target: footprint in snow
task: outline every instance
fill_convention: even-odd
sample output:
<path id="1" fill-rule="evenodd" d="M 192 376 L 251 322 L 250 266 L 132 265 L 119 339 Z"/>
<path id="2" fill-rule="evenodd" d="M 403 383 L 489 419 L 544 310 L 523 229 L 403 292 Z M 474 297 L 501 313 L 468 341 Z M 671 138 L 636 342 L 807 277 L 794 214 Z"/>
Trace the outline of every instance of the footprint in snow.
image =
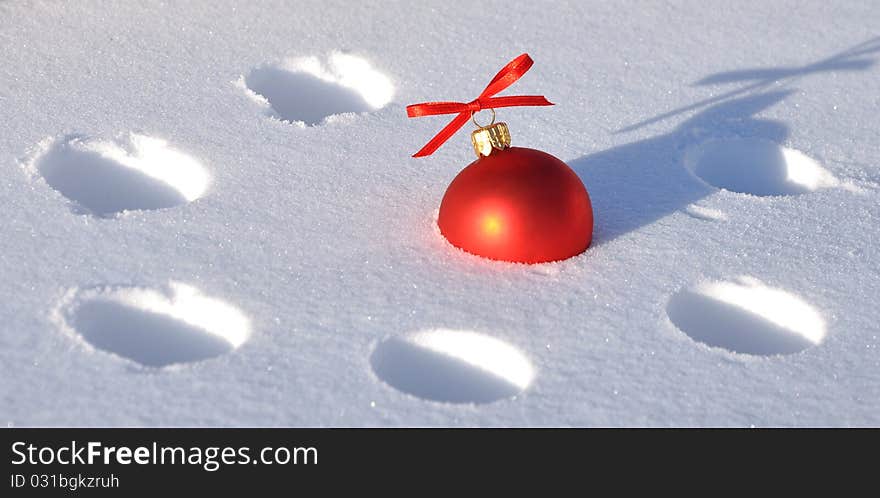
<path id="1" fill-rule="evenodd" d="M 800 151 L 782 146 L 770 140 L 747 138 L 709 140 L 688 150 L 685 156 L 685 166 L 696 176 L 709 185 L 735 192 L 761 196 L 797 195 L 815 191 L 819 189 L 839 186 L 840 182 L 817 162 Z"/>
<path id="2" fill-rule="evenodd" d="M 362 113 L 377 110 L 388 104 L 393 96 L 394 90 L 389 78 L 372 67 L 368 61 L 353 55 L 335 52 L 325 60 L 314 57 L 307 57 L 288 59 L 278 63 L 265 64 L 253 69 L 247 76 L 243 76 L 238 83 L 256 100 L 267 107 L 267 114 L 285 121 L 300 123 L 304 125 L 315 125 L 334 115 L 348 113 Z"/>
<path id="3" fill-rule="evenodd" d="M 814 308 L 797 296 L 784 290 L 768 286 L 754 277 L 741 277 L 733 281 L 718 281 L 704 282 L 682 290 L 672 296 L 667 305 L 667 315 L 675 326 L 696 341 L 715 347 L 720 347 L 734 352 L 755 355 L 774 355 L 795 353 L 821 343 L 827 334 L 824 319 Z"/>
<path id="4" fill-rule="evenodd" d="M 134 133 L 128 133 L 111 140 L 75 135 L 43 141 L 25 164 L 25 168 L 34 176 L 41 176 L 49 186 L 74 202 L 76 211 L 90 213 L 99 217 L 111 217 L 126 210 L 148 210 L 172 207 L 190 202 L 202 196 L 208 187 L 209 176 L 205 168 L 193 157 L 169 147 L 165 140 Z"/>
<path id="5" fill-rule="evenodd" d="M 74 289 L 67 294 L 53 314 L 51 319 L 64 331 L 95 348 L 126 358 L 146 367 L 159 367 L 202 360 L 228 353 L 243 344 L 250 334 L 250 323 L 247 317 L 236 308 L 218 299 L 206 296 L 196 288 L 179 282 L 172 282 L 160 289 L 135 287 L 101 287 L 82 290 Z"/>
<path id="6" fill-rule="evenodd" d="M 529 360 L 516 348 L 498 339 L 474 332 L 440 329 L 431 329 L 403 336 L 393 336 L 379 343 L 371 357 L 372 368 L 378 377 L 396 389 L 429 400 L 453 403 L 485 403 L 515 396 L 530 385 L 534 376 L 534 370 Z"/>

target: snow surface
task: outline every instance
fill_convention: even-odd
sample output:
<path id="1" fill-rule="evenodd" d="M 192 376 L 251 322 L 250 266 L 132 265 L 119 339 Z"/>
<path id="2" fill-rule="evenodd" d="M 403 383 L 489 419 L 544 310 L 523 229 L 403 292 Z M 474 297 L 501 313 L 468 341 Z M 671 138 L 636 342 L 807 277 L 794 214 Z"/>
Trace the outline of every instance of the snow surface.
<path id="1" fill-rule="evenodd" d="M 0 250 L 0 420 L 11 426 L 255 426 L 880 425 L 880 224 L 880 132 L 880 10 L 875 2 L 763 1 L 621 2 L 321 2 L 0 2 L 0 191 L 4 211 Z M 428 100 L 471 100 L 506 62 L 523 51 L 537 64 L 505 94 L 545 94 L 556 107 L 500 109 L 517 145 L 542 149 L 566 161 L 582 178 L 592 197 L 596 222 L 593 248 L 568 261 L 530 266 L 492 262 L 453 249 L 433 223 L 445 187 L 473 157 L 466 130 L 425 160 L 410 158 L 449 118 L 406 119 L 404 105 Z"/>

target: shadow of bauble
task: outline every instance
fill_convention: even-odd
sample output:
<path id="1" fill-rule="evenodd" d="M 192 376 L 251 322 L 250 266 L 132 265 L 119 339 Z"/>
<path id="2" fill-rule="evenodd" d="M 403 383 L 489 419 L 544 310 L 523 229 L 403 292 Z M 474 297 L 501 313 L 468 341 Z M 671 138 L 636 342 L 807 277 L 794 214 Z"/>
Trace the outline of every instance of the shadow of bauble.
<path id="1" fill-rule="evenodd" d="M 784 141 L 789 133 L 788 127 L 780 121 L 758 119 L 756 115 L 790 95 L 792 91 L 776 91 L 740 98 L 709 107 L 686 121 L 669 133 L 618 146 L 573 160 L 568 163 L 580 177 L 590 194 L 595 218 L 593 245 L 600 245 L 682 209 L 716 191 L 694 178 L 682 163 L 684 149 L 707 129 L 721 136 L 757 137 L 778 143 Z"/>

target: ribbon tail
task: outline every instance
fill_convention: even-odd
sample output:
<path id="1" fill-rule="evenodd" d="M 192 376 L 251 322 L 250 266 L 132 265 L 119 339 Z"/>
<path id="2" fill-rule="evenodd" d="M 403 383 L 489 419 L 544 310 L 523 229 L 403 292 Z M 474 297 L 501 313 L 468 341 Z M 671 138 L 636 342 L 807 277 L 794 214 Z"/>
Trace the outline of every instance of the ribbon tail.
<path id="1" fill-rule="evenodd" d="M 522 54 L 512 60 L 495 75 L 481 95 L 481 97 L 490 97 L 502 91 L 511 85 L 524 75 L 533 65 L 533 61 L 528 54 Z"/>
<path id="2" fill-rule="evenodd" d="M 422 157 L 430 155 L 434 152 L 464 125 L 470 117 L 470 112 L 461 112 L 445 127 L 426 144 L 423 148 L 413 155 L 413 157 Z"/>

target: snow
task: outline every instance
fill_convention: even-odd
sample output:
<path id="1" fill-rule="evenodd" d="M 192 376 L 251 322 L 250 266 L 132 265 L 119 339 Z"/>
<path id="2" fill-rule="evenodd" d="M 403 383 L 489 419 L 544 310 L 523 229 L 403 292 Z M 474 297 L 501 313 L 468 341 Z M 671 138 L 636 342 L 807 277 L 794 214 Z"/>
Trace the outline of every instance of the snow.
<path id="1" fill-rule="evenodd" d="M 880 424 L 880 248 L 880 172 L 876 123 L 880 110 L 880 12 L 874 2 L 480 2 L 322 2 L 0 3 L 0 192 L 5 216 L 0 238 L 0 421 L 12 426 L 672 426 L 875 426 Z M 561 262 L 530 266 L 487 261 L 450 247 L 435 228 L 437 208 L 448 183 L 474 158 L 465 130 L 427 159 L 409 157 L 449 120 L 445 117 L 406 119 L 405 105 L 430 100 L 472 100 L 507 61 L 525 51 L 536 65 L 504 94 L 546 95 L 554 107 L 498 109 L 498 117 L 509 124 L 515 145 L 544 150 L 567 162 L 581 176 L 592 198 L 596 222 L 593 245 L 585 254 Z"/>

